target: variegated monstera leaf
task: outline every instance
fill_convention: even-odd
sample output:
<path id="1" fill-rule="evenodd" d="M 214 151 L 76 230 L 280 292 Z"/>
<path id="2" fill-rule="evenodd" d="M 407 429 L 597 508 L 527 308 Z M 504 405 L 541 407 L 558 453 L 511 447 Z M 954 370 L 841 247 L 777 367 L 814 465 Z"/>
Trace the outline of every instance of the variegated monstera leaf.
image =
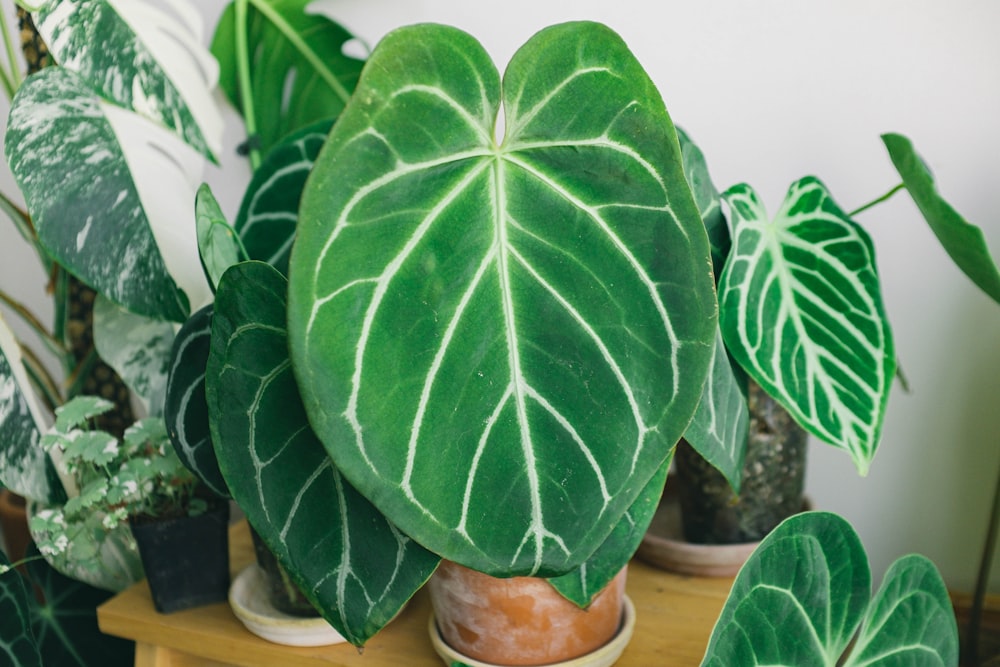
<path id="1" fill-rule="evenodd" d="M 572 22 L 541 31 L 516 53 L 502 80 L 481 44 L 457 29 L 427 25 L 401 29 L 386 37 L 372 54 L 354 96 L 335 125 L 306 186 L 290 271 L 289 338 L 295 370 L 312 426 L 345 476 L 405 533 L 440 555 L 489 573 L 557 575 L 580 565 L 601 545 L 668 456 L 693 414 L 707 372 L 715 325 L 715 305 L 707 237 L 684 176 L 677 138 L 658 91 L 620 38 L 602 25 Z M 501 104 L 505 121 L 502 140 L 494 134 Z"/>
<path id="2" fill-rule="evenodd" d="M 862 475 L 866 473 L 879 440 L 889 389 L 895 373 L 895 357 L 891 333 L 882 303 L 873 247 L 869 236 L 836 205 L 825 186 L 813 177 L 794 182 L 776 216 L 770 219 L 755 192 L 748 185 L 736 186 L 723 194 L 731 210 L 733 246 L 719 283 L 720 324 L 728 351 L 755 380 L 808 430 L 826 442 L 848 451 Z"/>

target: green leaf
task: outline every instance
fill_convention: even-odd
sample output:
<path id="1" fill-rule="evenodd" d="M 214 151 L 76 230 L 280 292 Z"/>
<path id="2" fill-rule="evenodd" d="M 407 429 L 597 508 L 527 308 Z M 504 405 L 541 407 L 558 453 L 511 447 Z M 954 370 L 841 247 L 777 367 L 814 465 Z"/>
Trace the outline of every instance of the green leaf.
<path id="1" fill-rule="evenodd" d="M 750 417 L 746 391 L 746 380 L 741 370 L 731 362 L 720 331 L 717 332 L 715 351 L 709 373 L 698 408 L 692 421 L 684 435 L 685 440 L 707 461 L 723 475 L 735 492 L 739 493 L 748 439 Z"/>
<path id="2" fill-rule="evenodd" d="M 0 549 L 0 619 L 4 619 L 0 623 L 0 663 L 12 667 L 44 667 L 37 640 L 34 635 L 30 620 L 32 605 L 23 577 L 16 571 L 9 569 L 11 563 Z"/>
<path id="3" fill-rule="evenodd" d="M 176 232 L 178 220 L 189 219 L 195 188 L 191 181 L 195 167 L 175 150 L 182 144 L 141 117 L 104 105 L 79 76 L 62 67 L 51 67 L 28 78 L 19 90 L 12 105 L 5 145 L 7 159 L 36 226 L 41 244 L 56 260 L 84 282 L 126 309 L 149 317 L 183 321 L 191 303 L 200 304 L 208 295 L 199 267 L 184 264 L 196 260 L 194 235 Z M 139 178 L 136 169 L 147 176 L 154 171 L 156 178 Z M 168 272 L 168 257 L 176 273 Z"/>
<path id="4" fill-rule="evenodd" d="M 897 134 L 884 134 L 882 138 L 892 161 L 916 205 L 945 250 L 955 263 L 978 287 L 995 301 L 1000 302 L 1000 274 L 987 246 L 981 229 L 965 220 L 938 192 L 931 173 L 919 156 L 908 138 Z"/>
<path id="5" fill-rule="evenodd" d="M 62 575 L 39 559 L 28 564 L 28 570 L 32 583 L 40 588 L 45 602 L 31 605 L 33 631 L 37 638 L 44 664 L 62 667 L 91 667 L 96 664 L 105 667 L 130 667 L 134 660 L 134 642 L 103 634 L 98 627 L 96 608 L 112 596 L 110 592 L 98 589 Z"/>
<path id="6" fill-rule="evenodd" d="M 240 261 L 242 254 L 235 230 L 227 221 L 221 207 L 207 184 L 202 184 L 197 193 L 195 203 L 195 213 L 199 253 L 203 269 L 212 288 L 216 289 L 220 278 L 227 268 Z"/>
<path id="7" fill-rule="evenodd" d="M 320 120 L 337 116 L 351 95 L 364 62 L 343 54 L 343 45 L 354 37 L 342 27 L 323 15 L 305 11 L 311 0 L 251 0 L 248 15 L 247 37 L 250 56 L 248 65 L 254 114 L 247 124 L 255 126 L 260 148 L 265 154 L 286 135 Z M 235 5 L 231 3 L 220 18 L 211 49 L 221 65 L 220 85 L 234 105 L 246 116 L 240 88 Z"/>
<path id="8" fill-rule="evenodd" d="M 787 519 L 766 537 L 741 569 L 713 631 L 702 665 L 710 667 L 769 665 L 823 666 L 860 665 L 954 666 L 958 664 L 958 641 L 955 621 L 946 590 L 934 566 L 922 556 L 906 556 L 891 567 L 876 598 L 871 602 L 871 575 L 866 554 L 856 533 L 845 520 L 831 513 L 806 512 Z M 861 625 L 860 633 L 847 663 L 840 662 Z"/>
<path id="9" fill-rule="evenodd" d="M 0 319 L 0 484 L 25 497 L 49 502 L 58 502 L 66 496 L 51 461 L 40 444 L 44 423 L 43 413 L 35 398 L 23 366 L 19 344 L 1 316 Z"/>
<path id="10" fill-rule="evenodd" d="M 173 14 L 166 12 L 147 2 L 111 2 L 107 0 L 46 0 L 32 14 L 39 32 L 57 63 L 80 74 L 102 97 L 168 128 L 196 150 L 212 159 L 221 151 L 223 127 L 221 113 L 211 94 L 218 77 L 218 67 L 202 44 L 200 21 L 194 7 L 172 2 Z"/>
<path id="11" fill-rule="evenodd" d="M 164 410 L 164 417 L 171 442 L 180 460 L 217 495 L 227 498 L 230 494 L 222 475 L 210 435 L 208 409 L 205 394 L 205 373 L 210 351 L 213 306 L 209 305 L 194 313 L 177 333 L 172 350 Z"/>
<path id="12" fill-rule="evenodd" d="M 715 305 L 705 230 L 681 170 L 677 140 L 658 91 L 619 37 L 598 23 L 571 23 L 541 31 L 513 57 L 503 82 L 482 46 L 462 31 L 432 24 L 405 28 L 388 35 L 373 53 L 355 95 L 335 125 L 307 183 L 290 274 L 289 328 L 292 357 L 310 421 L 344 475 L 406 533 L 438 554 L 488 574 L 555 576 L 578 567 L 598 548 L 662 465 L 694 412 L 711 355 Z M 500 146 L 493 131 L 502 96 L 507 124 Z"/>
<path id="13" fill-rule="evenodd" d="M 126 311 L 99 294 L 94 302 L 93 321 L 95 346 L 99 355 L 122 379 L 142 405 L 147 415 L 161 416 L 165 397 L 168 367 L 174 336 L 174 327 L 171 323 L 152 319 Z"/>
<path id="14" fill-rule="evenodd" d="M 273 149 L 255 172 L 245 194 L 234 225 L 237 230 L 250 258 L 266 262 L 287 275 L 290 251 L 295 234 L 301 195 L 318 153 L 334 121 L 324 120 L 292 134 Z"/>
<path id="15" fill-rule="evenodd" d="M 56 419 L 53 431 L 63 434 L 68 434 L 73 429 L 86 426 L 90 420 L 107 412 L 113 408 L 114 404 L 108 400 L 98 396 L 86 395 L 78 395 L 63 405 L 56 408 L 55 413 Z"/>
<path id="16" fill-rule="evenodd" d="M 711 179 L 705 158 L 700 149 L 682 129 L 676 128 L 681 150 L 685 176 L 690 186 L 707 232 L 712 254 L 714 273 L 716 277 L 720 276 L 731 246 L 731 240 L 727 222 L 721 208 L 721 196 Z"/>
<path id="17" fill-rule="evenodd" d="M 873 247 L 869 236 L 837 206 L 823 184 L 810 176 L 793 184 L 773 222 L 767 215 L 756 193 L 747 185 L 736 186 L 724 194 L 732 215 L 733 247 L 719 283 L 720 324 L 728 352 L 764 390 L 790 412 L 801 425 L 823 441 L 848 451 L 861 475 L 866 474 L 878 443 L 889 391 L 895 371 L 895 358 L 891 333 L 882 303 Z"/>
<path id="18" fill-rule="evenodd" d="M 391 620 L 411 596 L 430 577 L 439 559 L 405 536 L 342 478 L 309 426 L 292 373 L 285 328 L 287 283 L 282 275 L 264 262 L 245 262 L 225 272 L 217 294 L 206 386 L 212 436 L 222 471 L 233 496 L 253 526 L 312 603 L 345 638 L 359 646 Z"/>
<path id="19" fill-rule="evenodd" d="M 672 455 L 656 475 L 652 478 L 631 508 L 624 515 L 608 538 L 588 560 L 576 570 L 559 577 L 548 579 L 554 588 L 562 595 L 582 608 L 587 607 L 593 600 L 627 564 L 639 546 L 652 520 L 661 499 L 672 459 Z"/>

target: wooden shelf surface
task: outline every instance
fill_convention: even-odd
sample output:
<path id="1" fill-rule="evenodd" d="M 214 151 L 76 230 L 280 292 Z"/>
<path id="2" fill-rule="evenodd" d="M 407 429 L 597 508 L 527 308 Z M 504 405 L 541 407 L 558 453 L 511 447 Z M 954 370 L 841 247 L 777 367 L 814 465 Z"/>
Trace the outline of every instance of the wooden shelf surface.
<path id="1" fill-rule="evenodd" d="M 163 615 L 154 611 L 148 586 L 143 580 L 100 606 L 97 615 L 102 632 L 137 641 L 136 667 L 217 667 L 229 664 L 244 667 L 302 666 L 373 667 L 441 667 L 444 663 L 432 649 L 427 627 L 431 607 L 425 591 L 420 591 L 396 619 L 368 642 L 363 652 L 348 644 L 311 648 L 288 647 L 270 643 L 248 632 L 225 603 Z M 730 578 L 709 579 L 686 577 L 663 572 L 636 560 L 630 564 L 627 589 L 637 611 L 637 622 L 632 640 L 616 665 L 620 667 L 685 667 L 699 664 L 713 626 L 731 586 Z M 234 576 L 254 559 L 246 523 L 237 523 L 230 530 L 231 562 Z"/>

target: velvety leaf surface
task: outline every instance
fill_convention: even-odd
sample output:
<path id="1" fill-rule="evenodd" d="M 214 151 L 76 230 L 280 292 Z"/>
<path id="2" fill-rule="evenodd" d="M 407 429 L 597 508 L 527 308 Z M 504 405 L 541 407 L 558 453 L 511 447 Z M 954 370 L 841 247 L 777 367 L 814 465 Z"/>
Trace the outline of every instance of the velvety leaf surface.
<path id="1" fill-rule="evenodd" d="M 213 158 L 221 149 L 223 120 L 211 93 L 218 79 L 218 67 L 202 44 L 197 8 L 183 0 L 171 2 L 172 13 L 149 2 L 110 2 L 106 0 L 49 0 L 38 3 L 33 15 L 38 30 L 57 63 L 80 74 L 102 97 L 168 128 L 199 152 Z"/>
<path id="2" fill-rule="evenodd" d="M 891 382 L 896 370 L 892 335 L 883 309 L 872 243 L 866 233 L 837 206 L 822 183 L 810 176 L 793 184 L 773 221 L 768 217 L 755 191 L 743 184 L 724 193 L 732 214 L 733 248 L 719 282 L 720 323 L 726 346 L 734 359 L 805 428 L 824 441 L 848 451 L 862 475 L 866 473 L 878 443 Z"/>
<path id="3" fill-rule="evenodd" d="M 716 277 L 720 276 L 731 246 L 731 240 L 727 222 L 721 208 L 721 196 L 711 179 L 704 154 L 683 130 L 676 128 L 681 150 L 685 176 L 690 186 L 707 232 L 712 254 L 714 273 Z"/>
<path id="4" fill-rule="evenodd" d="M 44 603 L 31 604 L 32 627 L 38 642 L 44 665 L 64 667 L 130 667 L 134 661 L 134 642 L 101 633 L 98 626 L 96 608 L 114 594 L 90 586 L 60 574 L 41 559 L 28 564 L 28 571 L 32 582 L 40 588 L 44 597 Z"/>
<path id="5" fill-rule="evenodd" d="M 311 422 L 343 473 L 405 532 L 438 554 L 487 573 L 556 576 L 578 567 L 598 548 L 662 465 L 693 413 L 709 362 L 715 318 L 709 255 L 704 229 L 681 169 L 676 137 L 657 90 L 618 36 L 598 24 L 576 23 L 544 29 L 513 57 L 503 83 L 481 44 L 457 29 L 428 25 L 396 30 L 375 49 L 354 97 L 332 130 L 306 187 L 290 275 L 290 337 L 293 360 Z M 502 144 L 495 141 L 494 125 L 502 96 L 507 124 Z"/>
<path id="6" fill-rule="evenodd" d="M 739 492 L 748 438 L 750 416 L 746 393 L 746 381 L 741 369 L 735 368 L 729 357 L 720 330 L 716 336 L 716 345 L 706 384 L 693 420 L 684 434 L 685 440 L 707 461 L 723 474 L 735 492 Z"/>
<path id="7" fill-rule="evenodd" d="M 174 337 L 174 327 L 171 323 L 147 318 L 126 311 L 98 294 L 94 306 L 94 344 L 101 358 L 115 370 L 143 406 L 148 416 L 162 416 L 166 390 L 168 366 Z"/>
<path id="8" fill-rule="evenodd" d="M 591 557 L 591 558 L 576 570 L 561 576 L 548 580 L 562 595 L 582 608 L 588 606 L 596 595 L 602 591 L 628 562 L 639 546 L 652 520 L 661 499 L 672 459 L 672 455 L 649 483 L 606 540 Z"/>
<path id="9" fill-rule="evenodd" d="M 61 67 L 47 68 L 26 80 L 16 95 L 11 110 L 5 144 L 6 156 L 37 228 L 40 241 L 50 254 L 81 280 L 129 310 L 150 317 L 184 321 L 190 303 L 169 273 L 127 162 L 100 100 L 77 75 Z"/>
<path id="10" fill-rule="evenodd" d="M 391 619 L 432 573 L 439 560 L 399 531 L 343 479 L 310 428 L 291 369 L 285 328 L 287 283 L 281 274 L 263 262 L 244 262 L 225 272 L 217 294 L 206 385 L 211 430 L 221 469 L 231 491 L 251 523 L 316 608 L 348 641 L 360 646 Z"/>
<path id="11" fill-rule="evenodd" d="M 177 333 L 173 344 L 165 399 L 164 416 L 170 440 L 181 461 L 216 494 L 225 497 L 229 496 L 228 488 L 221 472 L 210 435 L 207 399 L 205 393 L 205 374 L 210 352 L 213 306 L 209 305 L 194 313 Z"/>
<path id="12" fill-rule="evenodd" d="M 823 512 L 807 512 L 790 517 L 765 538 L 740 571 L 714 629 L 702 665 L 712 667 L 783 665 L 831 667 L 842 665 L 957 666 L 958 642 L 955 621 L 946 589 L 933 565 L 921 556 L 903 557 L 890 568 L 876 597 L 871 602 L 871 576 L 867 557 L 854 529 L 840 516 Z M 850 645 L 851 655 L 843 659 Z"/>
<path id="13" fill-rule="evenodd" d="M 295 234 L 301 196 L 309 173 L 333 123 L 329 120 L 324 120 L 296 132 L 278 144 L 270 151 L 254 174 L 244 196 L 234 226 L 238 231 L 250 258 L 265 261 L 287 276 L 290 253 Z"/>
<path id="14" fill-rule="evenodd" d="M 29 601 L 27 588 L 22 576 L 17 571 L 9 570 L 0 574 L 0 664 L 16 667 L 44 667 L 38 644 L 31 627 L 30 612 L 33 601 Z M 0 549 L 0 573 L 8 567 L 11 563 Z"/>
<path id="15" fill-rule="evenodd" d="M 251 0 L 247 18 L 247 37 L 250 56 L 251 94 L 258 146 L 265 154 L 286 135 L 320 120 L 337 116 L 350 96 L 364 63 L 343 53 L 343 45 L 354 37 L 342 27 L 325 16 L 305 11 L 311 0 Z M 238 27 L 235 6 L 231 3 L 220 18 L 212 44 L 212 51 L 221 65 L 220 84 L 234 105 L 246 116 L 251 111 L 244 106 L 239 86 L 236 38 Z"/>
<path id="16" fill-rule="evenodd" d="M 65 493 L 51 464 L 48 457 L 39 444 L 44 423 L 44 418 L 23 367 L 19 345 L 12 332 L 0 316 L 0 483 L 20 495 L 46 502 L 58 502 L 65 499 Z"/>
<path id="17" fill-rule="evenodd" d="M 922 214 L 948 254 L 960 269 L 981 289 L 994 300 L 1000 302 L 1000 273 L 990 253 L 981 229 L 967 221 L 939 194 L 932 175 L 908 138 L 897 134 L 885 134 L 882 138 L 894 165 L 903 179 L 904 184 Z"/>

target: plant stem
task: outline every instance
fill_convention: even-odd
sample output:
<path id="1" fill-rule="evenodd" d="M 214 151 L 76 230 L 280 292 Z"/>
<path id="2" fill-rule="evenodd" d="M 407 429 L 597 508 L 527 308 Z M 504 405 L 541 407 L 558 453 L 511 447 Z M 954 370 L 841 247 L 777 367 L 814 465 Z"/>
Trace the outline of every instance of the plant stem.
<path id="1" fill-rule="evenodd" d="M 55 338 L 34 314 L 26 307 L 14 299 L 8 294 L 0 289 L 0 302 L 5 304 L 43 340 L 48 348 L 55 354 L 59 355 L 65 353 L 65 349 L 61 341 Z"/>
<path id="2" fill-rule="evenodd" d="M 6 63 L 7 67 L 0 67 L 0 74 L 8 99 L 12 99 L 22 81 L 17 62 L 6 15 L 3 11 L 0 11 L 0 30 L 3 34 L 3 38 L 6 56 Z"/>
<path id="3" fill-rule="evenodd" d="M 983 607 L 996 545 L 998 526 L 1000 522 L 1000 476 L 998 476 L 988 523 L 986 540 L 983 548 L 967 631 L 966 646 L 968 655 L 966 664 L 973 665 L 979 665 L 979 639 Z"/>
<path id="4" fill-rule="evenodd" d="M 23 365 L 30 380 L 40 395 L 48 410 L 52 412 L 63 403 L 58 386 L 47 370 L 31 349 L 22 344 L 21 349 Z"/>
<path id="5" fill-rule="evenodd" d="M 853 218 L 853 217 L 889 199 L 899 191 L 905 188 L 905 183 L 900 183 L 885 194 L 878 198 L 856 209 L 847 215 Z"/>
<path id="6" fill-rule="evenodd" d="M 252 170 L 257 171 L 261 161 L 260 149 L 256 144 L 257 131 L 256 114 L 253 97 L 248 40 L 248 0 L 235 0 L 235 41 L 238 82 L 245 126 L 247 134 L 247 142 L 248 154 Z"/>

